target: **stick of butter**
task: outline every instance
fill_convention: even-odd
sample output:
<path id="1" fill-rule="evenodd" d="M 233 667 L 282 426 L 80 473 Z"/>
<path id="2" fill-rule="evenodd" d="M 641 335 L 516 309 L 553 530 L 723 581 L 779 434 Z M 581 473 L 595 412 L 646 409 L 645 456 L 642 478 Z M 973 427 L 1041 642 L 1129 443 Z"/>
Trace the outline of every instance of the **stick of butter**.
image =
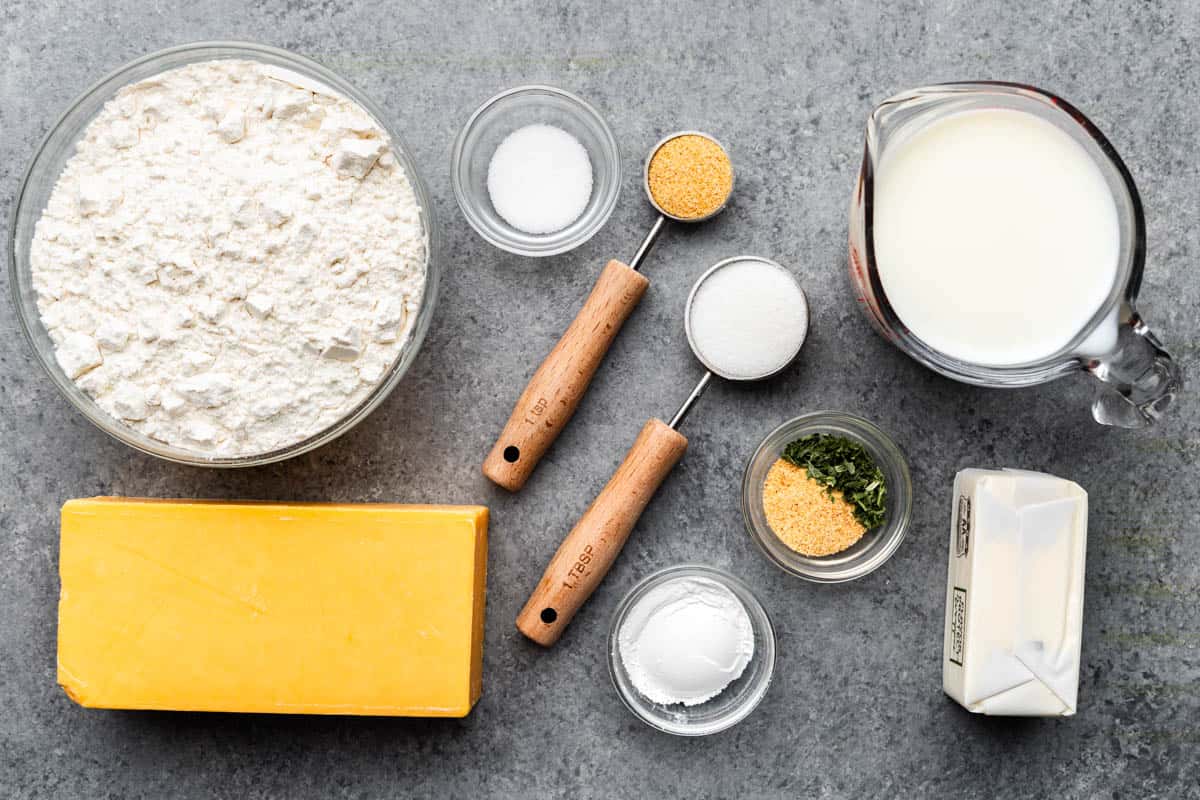
<path id="1" fill-rule="evenodd" d="M 943 666 L 944 692 L 974 713 L 1009 716 L 1068 716 L 1075 713 L 1080 664 L 1088 495 L 1075 483 L 1049 475 L 1027 471 L 966 469 L 956 475 L 949 557 Z"/>
<path id="2" fill-rule="evenodd" d="M 61 517 L 58 682 L 82 706 L 101 708 L 407 716 L 465 717 L 480 694 L 488 513 L 485 507 L 247 503 L 96 498 L 66 502 Z"/>

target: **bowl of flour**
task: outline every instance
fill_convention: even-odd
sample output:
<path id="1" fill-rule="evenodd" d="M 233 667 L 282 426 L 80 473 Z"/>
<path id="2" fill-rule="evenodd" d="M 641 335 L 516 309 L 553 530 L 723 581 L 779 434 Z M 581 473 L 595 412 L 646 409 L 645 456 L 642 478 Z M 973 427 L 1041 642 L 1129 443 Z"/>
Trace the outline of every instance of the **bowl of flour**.
<path id="1" fill-rule="evenodd" d="M 437 287 L 436 236 L 428 195 L 409 155 L 378 109 L 346 82 L 316 63 L 279 49 L 244 43 L 198 43 L 161 51 L 133 62 L 105 78 L 71 106 L 43 141 L 24 179 L 13 218 L 10 283 L 22 325 L 43 367 L 66 397 L 99 428 L 137 449 L 172 461 L 210 466 L 245 466 L 282 460 L 326 443 L 362 420 L 395 387 L 413 360 L 430 322 Z"/>

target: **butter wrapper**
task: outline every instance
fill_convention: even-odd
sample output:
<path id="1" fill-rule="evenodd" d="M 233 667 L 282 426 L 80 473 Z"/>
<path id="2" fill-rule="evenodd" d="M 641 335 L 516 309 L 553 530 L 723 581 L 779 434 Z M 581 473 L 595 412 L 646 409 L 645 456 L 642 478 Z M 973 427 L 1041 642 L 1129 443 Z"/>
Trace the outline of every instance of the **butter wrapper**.
<path id="1" fill-rule="evenodd" d="M 1078 484 L 1049 475 L 1029 471 L 966 469 L 956 475 L 949 552 L 943 664 L 943 691 L 971 712 L 999 716 L 1071 716 L 1076 710 L 1081 645 L 1088 496 Z"/>

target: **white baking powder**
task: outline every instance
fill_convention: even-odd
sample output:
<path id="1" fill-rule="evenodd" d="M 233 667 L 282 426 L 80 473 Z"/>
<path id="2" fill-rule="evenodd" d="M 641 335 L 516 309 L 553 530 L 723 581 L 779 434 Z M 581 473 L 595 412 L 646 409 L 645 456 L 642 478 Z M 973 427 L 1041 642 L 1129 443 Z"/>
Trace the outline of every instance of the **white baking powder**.
<path id="1" fill-rule="evenodd" d="M 577 220 L 586 208 L 591 196 L 593 184 L 592 168 L 586 148 L 567 131 L 546 124 L 532 124 L 514 131 L 501 142 L 489 163 L 487 182 L 490 199 L 496 212 L 513 227 L 530 234 L 548 234 L 565 228 Z"/>
<path id="2" fill-rule="evenodd" d="M 650 701 L 665 704 L 699 705 L 719 695 L 728 685 L 741 676 L 754 654 L 754 635 L 751 621 L 743 603 L 732 591 L 712 579 L 696 577 L 681 577 L 657 586 L 638 599 L 628 612 L 619 629 L 617 646 L 622 663 L 637 691 Z"/>
<path id="3" fill-rule="evenodd" d="M 417 199 L 385 133 L 357 103 L 287 69 L 234 59 L 187 65 L 125 87 L 98 113 L 67 163 L 36 227 L 30 257 L 40 313 L 64 371 L 107 412 L 148 437 L 191 450 L 224 457 L 265 453 L 300 441 L 328 427 L 361 402 L 389 371 L 407 340 L 424 290 L 427 247 Z"/>

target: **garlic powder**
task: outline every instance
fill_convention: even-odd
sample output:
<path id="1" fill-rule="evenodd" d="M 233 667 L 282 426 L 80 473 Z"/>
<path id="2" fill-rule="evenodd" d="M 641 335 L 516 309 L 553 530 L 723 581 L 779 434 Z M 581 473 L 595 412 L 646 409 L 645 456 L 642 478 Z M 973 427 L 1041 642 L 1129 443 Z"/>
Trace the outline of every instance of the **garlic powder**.
<path id="1" fill-rule="evenodd" d="M 753 625 L 744 604 L 733 592 L 715 580 L 701 577 L 677 577 L 653 587 L 635 602 L 623 620 L 617 634 L 619 656 L 632 684 L 643 697 L 655 703 L 696 706 L 715 698 L 741 676 L 753 658 L 755 645 Z"/>

